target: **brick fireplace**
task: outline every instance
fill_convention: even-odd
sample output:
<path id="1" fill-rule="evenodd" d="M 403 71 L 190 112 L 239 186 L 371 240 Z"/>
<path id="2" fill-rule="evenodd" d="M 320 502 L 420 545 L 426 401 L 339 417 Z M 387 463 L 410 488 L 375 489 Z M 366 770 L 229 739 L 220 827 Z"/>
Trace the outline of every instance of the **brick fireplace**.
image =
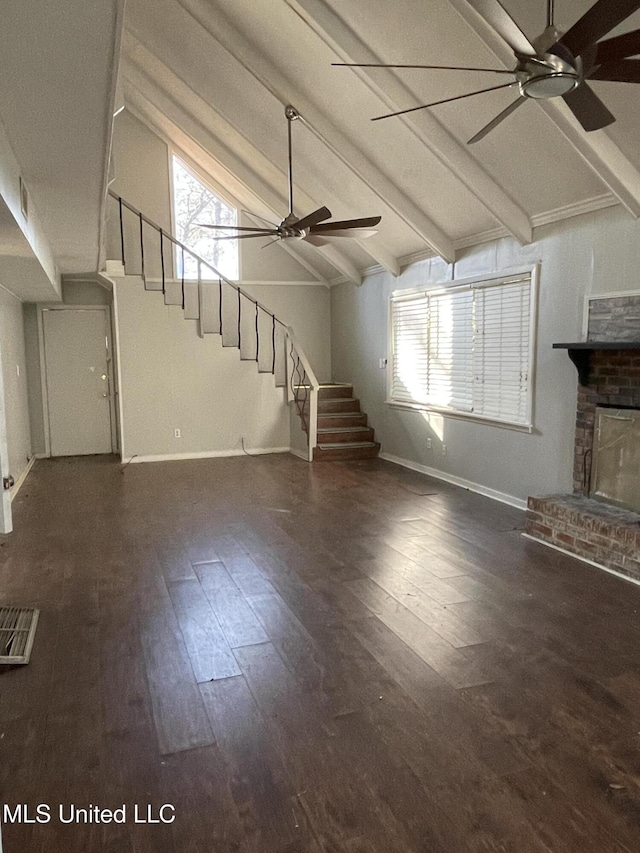
<path id="1" fill-rule="evenodd" d="M 596 434 L 596 420 L 603 415 L 623 420 L 640 410 L 640 296 L 598 300 L 589 317 L 588 341 L 571 344 L 556 344 L 556 348 L 566 349 L 578 370 L 578 390 L 573 462 L 573 494 L 529 498 L 526 529 L 528 535 L 640 581 L 640 512 L 618 505 L 621 501 L 603 499 L 602 491 L 598 492 L 593 476 L 594 454 L 599 450 Z M 630 458 L 632 469 L 636 468 L 639 455 L 635 453 L 623 456 L 620 451 L 620 465 Z M 624 471 L 626 478 L 640 478 L 640 470 Z M 595 333 L 602 339 L 594 340 Z"/>

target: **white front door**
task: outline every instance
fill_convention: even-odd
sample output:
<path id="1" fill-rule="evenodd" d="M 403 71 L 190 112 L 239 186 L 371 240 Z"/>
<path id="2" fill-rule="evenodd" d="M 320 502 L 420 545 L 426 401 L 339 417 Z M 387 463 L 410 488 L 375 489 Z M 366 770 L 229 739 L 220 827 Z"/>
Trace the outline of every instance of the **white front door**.
<path id="1" fill-rule="evenodd" d="M 2 361 L 0 356 L 0 533 L 4 534 L 12 532 L 11 498 L 9 489 L 4 489 L 4 478 L 8 478 L 10 474 L 9 466 L 5 409 L 4 383 L 2 369 Z M 0 853 L 2 852 L 0 838 Z"/>
<path id="2" fill-rule="evenodd" d="M 50 449 L 51 456 L 106 454 L 113 452 L 109 368 L 109 342 L 108 311 L 104 305 L 94 308 L 80 308 L 46 309 L 42 311 Z"/>

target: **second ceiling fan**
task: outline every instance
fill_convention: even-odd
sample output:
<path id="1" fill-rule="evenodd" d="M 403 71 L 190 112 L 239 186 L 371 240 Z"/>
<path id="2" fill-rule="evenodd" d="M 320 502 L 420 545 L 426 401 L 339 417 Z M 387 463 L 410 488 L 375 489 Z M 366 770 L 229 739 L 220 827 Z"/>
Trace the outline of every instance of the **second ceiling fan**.
<path id="1" fill-rule="evenodd" d="M 370 237 L 376 234 L 375 228 L 381 220 L 381 216 L 368 217 L 339 221 L 329 221 L 332 215 L 330 210 L 324 206 L 301 218 L 294 214 L 293 195 L 292 122 L 301 117 L 293 106 L 287 105 L 284 112 L 288 122 L 288 173 L 289 211 L 286 217 L 279 223 L 267 228 L 253 227 L 215 225 L 199 223 L 200 226 L 219 231 L 231 231 L 235 233 L 214 236 L 215 240 L 229 240 L 273 237 L 272 242 L 287 239 L 303 240 L 317 247 L 327 245 L 332 238 L 352 237 L 360 239 Z"/>
<path id="2" fill-rule="evenodd" d="M 479 141 L 529 99 L 540 100 L 562 97 L 584 130 L 591 131 L 603 128 L 614 122 L 615 118 L 589 85 L 586 80 L 640 83 L 640 60 L 628 58 L 640 55 L 640 30 L 599 41 L 640 8 L 640 0 L 598 0 L 564 35 L 556 29 L 554 21 L 554 0 L 547 0 L 547 26 L 541 35 L 530 41 L 507 12 L 499 0 L 467 0 L 468 4 L 486 20 L 508 45 L 515 56 L 516 66 L 513 70 L 448 66 L 369 63 L 332 63 L 336 65 L 356 67 L 416 68 L 488 72 L 516 77 L 512 82 L 376 117 L 374 121 L 404 114 L 496 90 L 518 86 L 520 96 L 469 140 L 469 145 Z"/>

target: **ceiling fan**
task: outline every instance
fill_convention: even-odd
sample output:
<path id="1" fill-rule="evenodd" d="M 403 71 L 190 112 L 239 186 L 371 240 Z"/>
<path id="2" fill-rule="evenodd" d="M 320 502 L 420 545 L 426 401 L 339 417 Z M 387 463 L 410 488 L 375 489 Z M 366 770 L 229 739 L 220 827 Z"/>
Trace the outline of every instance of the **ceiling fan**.
<path id="1" fill-rule="evenodd" d="M 289 193 L 289 213 L 279 224 L 274 224 L 268 228 L 213 225 L 199 222 L 199 226 L 217 230 L 238 232 L 227 235 L 213 236 L 217 240 L 231 240 L 270 236 L 274 238 L 271 242 L 286 239 L 304 240 L 317 247 L 327 245 L 330 239 L 346 237 L 367 238 L 376 234 L 375 227 L 381 220 L 381 216 L 368 217 L 339 221 L 329 221 L 332 215 L 330 210 L 324 205 L 301 219 L 293 213 L 293 169 L 292 146 L 292 123 L 301 116 L 293 106 L 287 105 L 285 109 L 285 115 L 288 121 L 288 171 Z"/>
<path id="2" fill-rule="evenodd" d="M 516 76 L 514 81 L 431 103 L 375 117 L 374 121 L 404 114 L 500 89 L 519 87 L 519 97 L 470 139 L 468 145 L 478 142 L 529 99 L 540 100 L 561 96 L 585 131 L 601 129 L 614 122 L 615 118 L 589 85 L 588 80 L 640 83 L 640 59 L 629 59 L 640 54 L 640 30 L 598 41 L 640 8 L 640 0 L 599 0 L 565 33 L 559 32 L 554 23 L 554 0 L 547 0 L 547 26 L 541 35 L 530 42 L 498 0 L 467 0 L 468 4 L 486 20 L 501 36 L 514 53 L 516 65 L 512 71 L 495 69 L 428 65 L 393 65 L 378 63 L 331 63 L 335 65 L 354 67 L 416 68 L 489 72 Z"/>

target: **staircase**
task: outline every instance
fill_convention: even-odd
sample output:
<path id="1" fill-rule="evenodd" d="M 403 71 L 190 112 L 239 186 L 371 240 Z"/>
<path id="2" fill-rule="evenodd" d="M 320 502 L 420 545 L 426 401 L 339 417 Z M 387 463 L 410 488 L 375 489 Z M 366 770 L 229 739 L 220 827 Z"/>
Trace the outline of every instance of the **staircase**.
<path id="1" fill-rule="evenodd" d="M 107 261 L 119 267 L 112 274 L 141 277 L 145 290 L 161 293 L 166 305 L 181 306 L 185 319 L 198 321 L 199 336 L 221 335 L 222 346 L 238 349 L 240 360 L 255 362 L 258 373 L 272 373 L 276 387 L 285 387 L 292 420 L 291 451 L 308 461 L 328 461 L 373 458 L 379 454 L 380 444 L 374 441 L 373 429 L 367 426 L 367 415 L 360 410 L 359 400 L 353 397 L 353 386 L 342 383 L 319 385 L 311 366 L 293 330 L 238 285 L 222 276 L 218 270 L 119 196 L 109 190 L 109 197 L 117 212 L 114 222 L 117 226 L 120 246 L 120 261 Z M 189 255 L 197 266 L 197 280 L 178 277 L 174 273 L 185 268 L 185 260 Z M 160 269 L 160 277 L 154 277 L 150 261 L 156 256 L 155 269 Z"/>
<path id="2" fill-rule="evenodd" d="M 312 462 L 316 439 L 316 413 L 319 385 L 312 368 L 293 330 L 237 284 L 226 279 L 215 267 L 148 218 L 128 202 L 110 190 L 109 199 L 116 214 L 112 221 L 119 236 L 120 259 L 107 261 L 107 272 L 119 276 L 132 275 L 141 279 L 145 289 L 162 295 L 165 305 L 181 306 L 185 320 L 197 320 L 199 336 L 220 335 L 223 347 L 237 348 L 240 360 L 255 362 L 258 373 L 270 373 L 274 378 L 275 385 L 286 389 L 286 400 L 296 420 L 296 449 L 292 435 L 292 452 Z M 184 271 L 187 258 L 193 261 L 197 269 L 197 279 L 185 278 Z"/>
<path id="3" fill-rule="evenodd" d="M 360 408 L 360 400 L 353 398 L 353 386 L 345 384 L 322 384 L 318 390 L 317 415 L 317 444 L 314 449 L 313 462 L 374 458 L 379 454 L 380 444 L 374 441 L 374 430 L 367 425 L 367 416 Z"/>

